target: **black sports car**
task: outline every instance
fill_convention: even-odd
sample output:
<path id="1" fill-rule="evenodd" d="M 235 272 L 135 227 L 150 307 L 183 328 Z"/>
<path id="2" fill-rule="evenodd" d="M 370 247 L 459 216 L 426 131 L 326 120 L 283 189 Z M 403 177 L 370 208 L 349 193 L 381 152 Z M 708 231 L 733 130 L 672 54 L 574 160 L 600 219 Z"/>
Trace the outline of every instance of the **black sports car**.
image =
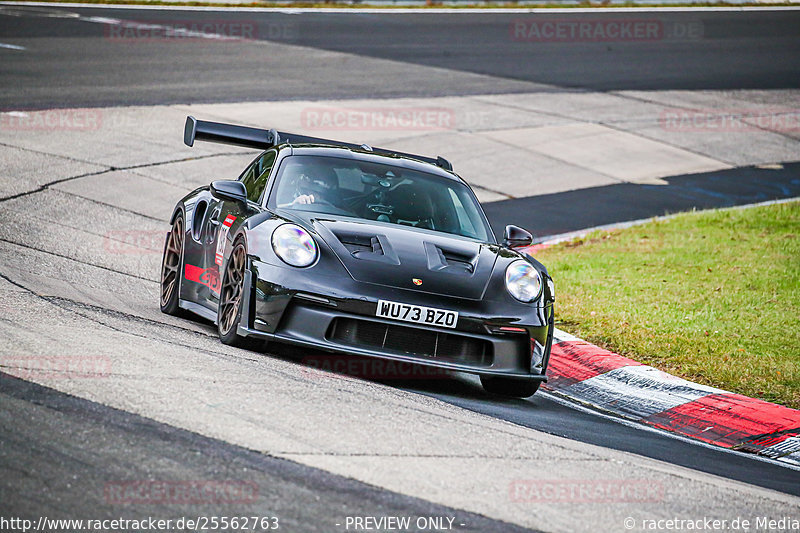
<path id="1" fill-rule="evenodd" d="M 161 272 L 161 310 L 172 315 L 187 310 L 216 323 L 222 343 L 242 346 L 255 339 L 275 341 L 356 356 L 370 356 L 478 374 L 487 392 L 527 398 L 544 382 L 553 336 L 553 284 L 544 266 L 519 249 L 531 244 L 532 235 L 519 227 L 506 226 L 503 242 L 498 244 L 475 195 L 446 160 L 279 132 L 203 121 L 187 117 L 184 142 L 191 147 L 196 139 L 264 149 L 236 180 L 215 181 L 186 195 L 175 207 L 165 245 Z"/>

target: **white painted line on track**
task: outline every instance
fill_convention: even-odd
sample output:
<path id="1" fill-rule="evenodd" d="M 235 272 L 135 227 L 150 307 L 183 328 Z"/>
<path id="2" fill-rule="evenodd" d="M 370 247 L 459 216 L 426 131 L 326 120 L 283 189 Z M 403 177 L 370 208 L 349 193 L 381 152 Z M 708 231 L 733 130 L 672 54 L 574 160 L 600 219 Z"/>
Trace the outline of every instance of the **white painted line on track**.
<path id="1" fill-rule="evenodd" d="M 710 444 L 678 434 L 652 427 L 642 423 L 629 420 L 600 411 L 569 400 L 551 392 L 541 390 L 537 392 L 537 396 L 542 396 L 560 405 L 588 414 L 601 417 L 628 427 L 657 434 L 687 443 L 740 457 L 778 466 L 800 472 L 800 465 L 779 461 L 754 454 L 742 452 Z"/>
<path id="2" fill-rule="evenodd" d="M 27 49 L 26 48 L 22 46 L 4 43 L 0 43 L 0 48 L 23 51 Z"/>
<path id="3" fill-rule="evenodd" d="M 84 21 L 97 23 L 104 24 L 108 24 L 113 25 L 122 24 L 123 21 L 119 19 L 92 16 L 90 17 L 80 17 Z"/>
<path id="4" fill-rule="evenodd" d="M 729 6 L 712 7 L 708 6 L 698 7 L 626 7 L 570 8 L 403 8 L 332 8 L 252 7 L 184 6 L 145 5 L 123 4 L 119 5 L 109 4 L 99 4 L 44 2 L 7 1 L 0 4 L 5 5 L 51 7 L 113 9 L 188 11 L 222 11 L 294 14 L 312 13 L 347 14 L 417 14 L 422 13 L 441 14 L 532 14 L 609 13 L 678 12 L 715 12 L 768 11 L 793 11 L 800 10 L 800 6 L 743 6 L 739 7 Z"/>

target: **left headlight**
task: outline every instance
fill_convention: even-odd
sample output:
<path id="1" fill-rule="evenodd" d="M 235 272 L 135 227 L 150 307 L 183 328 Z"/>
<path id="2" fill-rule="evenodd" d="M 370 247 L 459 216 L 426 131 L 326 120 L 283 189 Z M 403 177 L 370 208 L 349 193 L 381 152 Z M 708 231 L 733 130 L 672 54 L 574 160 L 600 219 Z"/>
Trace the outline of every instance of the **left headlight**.
<path id="1" fill-rule="evenodd" d="M 292 266 L 299 267 L 305 267 L 310 265 L 315 261 L 318 254 L 318 249 L 316 243 L 306 230 L 294 224 L 283 224 L 274 230 L 271 241 L 273 249 L 280 259 Z"/>
<path id="2" fill-rule="evenodd" d="M 521 259 L 512 263 L 507 267 L 505 275 L 505 282 L 508 292 L 517 300 L 527 303 L 534 301 L 541 294 L 542 286 L 542 282 L 541 277 L 534 267 Z"/>

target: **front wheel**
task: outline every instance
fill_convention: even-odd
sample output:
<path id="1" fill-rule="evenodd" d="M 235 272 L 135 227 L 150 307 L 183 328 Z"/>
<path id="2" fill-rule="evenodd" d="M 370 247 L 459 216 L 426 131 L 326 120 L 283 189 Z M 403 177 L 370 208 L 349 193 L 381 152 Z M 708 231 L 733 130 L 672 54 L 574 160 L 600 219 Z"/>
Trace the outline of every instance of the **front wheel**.
<path id="1" fill-rule="evenodd" d="M 542 382 L 528 379 L 524 379 L 489 376 L 480 376 L 481 383 L 484 389 L 489 393 L 503 396 L 519 398 L 526 398 L 534 395 Z"/>
<path id="2" fill-rule="evenodd" d="M 220 295 L 217 320 L 219 339 L 225 344 L 245 348 L 251 348 L 258 344 L 249 339 L 238 335 L 237 330 L 241 320 L 243 306 L 249 304 L 243 299 L 245 273 L 247 266 L 247 253 L 244 239 L 239 239 L 235 243 L 226 267 L 224 273 Z"/>

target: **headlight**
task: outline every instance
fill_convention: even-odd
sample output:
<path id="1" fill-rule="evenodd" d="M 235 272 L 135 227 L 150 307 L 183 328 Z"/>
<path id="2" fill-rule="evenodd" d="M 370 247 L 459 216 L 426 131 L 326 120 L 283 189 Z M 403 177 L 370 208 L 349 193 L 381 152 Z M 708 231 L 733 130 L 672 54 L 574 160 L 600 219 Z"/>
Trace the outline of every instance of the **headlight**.
<path id="1" fill-rule="evenodd" d="M 505 282 L 508 292 L 515 298 L 520 301 L 527 303 L 534 301 L 540 295 L 542 287 L 542 281 L 540 276 L 534 267 L 521 259 L 512 263 L 507 267 L 505 275 Z"/>
<path id="2" fill-rule="evenodd" d="M 279 258 L 288 264 L 297 267 L 305 267 L 311 265 L 316 259 L 318 252 L 317 246 L 313 238 L 302 228 L 293 224 L 283 224 L 274 230 L 271 241 L 273 249 Z"/>

